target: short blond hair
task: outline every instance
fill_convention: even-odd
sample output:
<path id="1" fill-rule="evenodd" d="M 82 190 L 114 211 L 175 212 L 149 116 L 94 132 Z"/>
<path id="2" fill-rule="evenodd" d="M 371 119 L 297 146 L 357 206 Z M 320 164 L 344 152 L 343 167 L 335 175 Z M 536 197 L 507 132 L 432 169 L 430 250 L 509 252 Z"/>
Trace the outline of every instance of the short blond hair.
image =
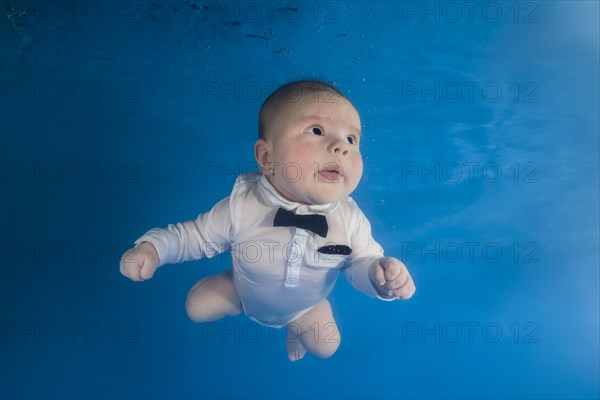
<path id="1" fill-rule="evenodd" d="M 262 104 L 259 114 L 258 134 L 260 139 L 266 139 L 268 126 L 281 110 L 284 105 L 292 103 L 296 103 L 310 95 L 314 97 L 317 102 L 319 98 L 318 94 L 322 92 L 327 92 L 341 98 L 346 100 L 351 103 L 349 99 L 336 87 L 323 81 L 315 80 L 300 80 L 287 83 L 275 90 Z"/>

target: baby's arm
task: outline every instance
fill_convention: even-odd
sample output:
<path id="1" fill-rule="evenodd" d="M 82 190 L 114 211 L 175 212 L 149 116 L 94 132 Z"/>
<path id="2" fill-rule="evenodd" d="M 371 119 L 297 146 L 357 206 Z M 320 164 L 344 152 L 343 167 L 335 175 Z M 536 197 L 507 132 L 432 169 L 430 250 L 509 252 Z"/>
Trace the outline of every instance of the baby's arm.
<path id="1" fill-rule="evenodd" d="M 160 228 L 154 228 L 135 241 L 136 247 L 125 252 L 121 260 L 121 273 L 133 280 L 142 280 L 151 278 L 158 267 L 167 264 L 199 259 L 206 257 L 210 258 L 228 249 L 230 244 L 231 215 L 229 205 L 229 198 L 225 198 L 215 205 L 209 212 L 199 215 L 196 220 L 168 225 L 166 229 Z"/>
<path id="2" fill-rule="evenodd" d="M 342 271 L 353 287 L 369 296 L 378 298 L 387 301 L 391 301 L 400 298 L 409 299 L 415 291 L 414 283 L 407 269 L 402 262 L 392 257 L 384 257 L 383 250 L 379 244 L 374 240 L 371 234 L 371 225 L 360 209 L 356 206 L 356 213 L 352 214 L 354 218 L 350 225 L 353 230 L 350 239 L 352 252 L 346 266 Z"/>

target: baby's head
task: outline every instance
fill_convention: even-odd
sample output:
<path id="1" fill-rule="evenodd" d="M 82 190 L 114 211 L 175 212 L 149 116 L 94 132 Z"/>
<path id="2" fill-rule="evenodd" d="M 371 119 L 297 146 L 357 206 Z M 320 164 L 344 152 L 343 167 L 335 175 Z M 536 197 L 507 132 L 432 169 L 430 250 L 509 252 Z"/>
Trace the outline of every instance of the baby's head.
<path id="1" fill-rule="evenodd" d="M 283 197 L 289 200 L 306 204 L 327 204 L 348 196 L 357 186 L 362 175 L 363 165 L 359 147 L 361 132 L 361 124 L 358 112 L 349 100 L 333 86 L 317 81 L 298 81 L 289 83 L 281 87 L 265 100 L 259 113 L 259 138 L 255 145 L 255 158 L 262 172 Z"/>

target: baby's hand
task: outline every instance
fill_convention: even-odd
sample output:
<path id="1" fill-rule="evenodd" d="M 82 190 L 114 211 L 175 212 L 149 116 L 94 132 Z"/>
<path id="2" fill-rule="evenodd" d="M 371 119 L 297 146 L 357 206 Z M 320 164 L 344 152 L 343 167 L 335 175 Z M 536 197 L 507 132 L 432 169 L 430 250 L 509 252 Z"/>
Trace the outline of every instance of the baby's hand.
<path id="1" fill-rule="evenodd" d="M 148 242 L 144 242 L 139 245 L 126 251 L 123 255 L 120 262 L 120 273 L 134 281 L 143 281 L 151 278 L 158 267 L 159 263 L 159 257 L 154 245 Z"/>
<path id="2" fill-rule="evenodd" d="M 385 294 L 399 298 L 408 299 L 415 293 L 416 289 L 413 280 L 404 264 L 394 257 L 384 257 L 374 262 L 369 272 L 369 276 L 374 285 L 381 294 Z"/>

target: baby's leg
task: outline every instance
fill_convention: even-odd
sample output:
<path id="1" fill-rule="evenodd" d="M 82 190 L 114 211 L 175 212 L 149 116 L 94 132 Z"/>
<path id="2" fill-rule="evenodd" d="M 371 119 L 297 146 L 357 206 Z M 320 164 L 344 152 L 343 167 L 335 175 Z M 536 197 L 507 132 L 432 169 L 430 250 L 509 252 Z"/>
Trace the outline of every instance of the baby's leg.
<path id="1" fill-rule="evenodd" d="M 204 278 L 197 282 L 192 288 L 188 294 L 186 302 L 186 311 L 190 319 L 196 322 L 208 322 L 218 320 L 226 316 L 234 316 L 239 315 L 242 311 L 242 305 L 238 294 L 233 282 L 231 269 L 218 275 L 211 275 Z"/>
<path id="2" fill-rule="evenodd" d="M 287 328 L 286 337 L 286 346 L 288 353 L 288 357 L 292 362 L 302 358 L 307 350 L 312 354 L 320 358 L 327 358 L 333 355 L 339 346 L 340 342 L 340 335 L 338 327 L 334 319 L 329 301 L 324 298 L 320 303 L 299 318 L 289 323 Z"/>

